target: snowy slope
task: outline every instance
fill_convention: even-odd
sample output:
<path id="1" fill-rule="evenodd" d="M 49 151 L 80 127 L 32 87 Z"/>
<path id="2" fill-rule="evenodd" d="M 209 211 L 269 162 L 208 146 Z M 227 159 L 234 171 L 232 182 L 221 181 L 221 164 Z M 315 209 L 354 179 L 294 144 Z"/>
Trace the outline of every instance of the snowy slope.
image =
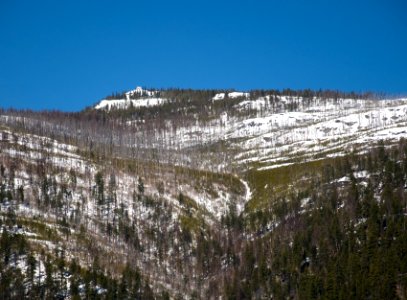
<path id="1" fill-rule="evenodd" d="M 18 134 L 5 130 L 0 130 L 0 141 L 1 145 L 0 158 L 7 157 L 21 159 L 28 163 L 46 159 L 46 161 L 55 167 L 65 171 L 58 176 L 56 181 L 64 181 L 66 175 L 71 170 L 75 170 L 79 178 L 84 177 L 78 183 L 78 188 L 83 192 L 91 188 L 86 181 L 93 179 L 98 170 L 103 169 L 103 166 L 98 165 L 81 156 L 76 153 L 78 148 L 71 145 L 59 143 L 55 140 L 45 137 L 28 134 Z M 218 219 L 226 212 L 233 197 L 242 211 L 244 203 L 248 201 L 247 197 L 236 195 L 230 192 L 226 186 L 214 182 L 213 190 L 218 190 L 216 194 L 208 192 L 202 189 L 198 189 L 191 178 L 187 183 L 180 184 L 167 179 L 164 196 L 166 200 L 177 208 L 179 208 L 177 198 L 180 192 L 188 196 L 212 216 Z M 137 183 L 138 178 L 130 174 L 122 172 L 117 172 L 116 177 L 118 189 L 122 191 L 119 198 L 124 206 L 128 208 L 129 214 L 133 214 L 132 204 L 133 200 L 133 196 L 132 192 Z M 158 194 L 156 181 L 145 178 L 145 190 L 146 195 L 155 196 Z M 15 177 L 15 186 L 29 186 L 29 180 L 28 175 L 22 173 Z M 89 202 L 86 211 L 89 212 L 89 217 L 95 216 L 96 212 L 95 203 Z M 163 180 L 166 178 L 166 174 L 158 174 L 151 177 Z M 80 201 L 80 193 L 74 195 L 74 201 Z M 173 214 L 178 218 L 179 210 L 175 209 Z M 19 149 L 23 147 L 24 151 Z"/>
<path id="2" fill-rule="evenodd" d="M 274 96 L 275 102 L 271 102 L 272 95 L 255 99 L 245 98 L 233 107 L 241 114 L 232 114 L 226 111 L 208 121 L 201 121 L 198 116 L 195 123 L 180 124 L 170 120 L 166 121 L 165 130 L 153 130 L 149 132 L 149 146 L 161 149 L 185 149 L 222 143 L 226 143 L 233 156 L 225 154 L 227 158 L 224 164 L 228 165 L 235 163 L 239 165 L 256 163 L 261 168 L 267 167 L 281 163 L 286 163 L 295 156 L 307 160 L 318 155 L 343 155 L 345 151 L 358 147 L 362 150 L 368 144 L 382 139 L 392 141 L 407 136 L 407 99 L 387 100 L 322 99 L 317 98 L 309 99 L 304 99 L 300 97 Z M 228 101 L 224 93 L 216 95 L 212 100 L 219 100 Z M 247 93 L 237 93 L 231 95 L 249 97 Z M 217 160 L 219 155 L 207 154 Z M 138 133 L 142 139 L 146 142 L 145 135 Z"/>
<path id="3" fill-rule="evenodd" d="M 137 267 L 151 279 L 153 285 L 157 286 L 165 283 L 166 290 L 176 290 L 177 278 L 184 278 L 183 273 L 173 267 L 175 263 L 174 249 L 179 249 L 182 241 L 178 236 L 185 218 L 202 218 L 209 224 L 217 223 L 233 201 L 236 205 L 239 213 L 243 210 L 245 202 L 249 200 L 250 190 L 246 184 L 242 182 L 241 190 L 247 192 L 240 194 L 235 192 L 221 179 L 204 180 L 199 174 L 184 176 L 178 173 L 176 181 L 171 171 L 143 170 L 143 174 L 112 168 L 104 161 L 96 161 L 81 155 L 78 147 L 60 142 L 45 136 L 16 132 L 0 127 L 0 162 L 14 162 L 13 172 L 7 171 L 6 175 L 10 177 L 1 188 L 20 189 L 24 191 L 25 201 L 7 200 L 0 202 L 0 214 L 12 210 L 18 218 L 38 220 L 64 237 L 64 232 L 58 224 L 62 219 L 73 220 L 78 224 L 82 224 L 81 231 L 91 237 L 93 245 L 106 252 L 114 253 L 112 267 L 125 262 L 135 253 L 123 239 L 117 238 L 112 239 L 106 232 L 106 223 L 114 228 L 126 225 L 136 234 L 141 249 L 147 249 L 137 253 Z M 87 267 L 94 254 L 85 250 L 81 244 L 83 237 L 78 240 L 60 241 L 37 239 L 36 234 L 16 228 L 23 234 L 42 249 L 51 252 L 64 246 L 66 258 L 74 257 L 80 265 Z M 151 232 L 158 232 L 157 226 L 162 226 L 159 231 L 170 241 L 163 258 L 158 258 L 158 244 L 156 236 L 151 237 Z M 105 196 L 102 204 L 95 197 L 96 193 L 95 176 L 101 171 L 105 184 Z M 50 199 L 61 197 L 58 206 L 47 207 L 39 206 L 39 202 L 44 203 L 45 195 L 49 195 Z M 140 177 L 144 184 L 143 196 L 135 196 Z M 189 198 L 189 206 L 179 200 L 180 193 Z M 68 230 L 74 237 L 80 229 L 73 227 Z M 26 266 L 21 262 L 21 269 L 25 270 Z M 162 189 L 158 189 L 158 184 L 162 184 Z M 3 227 L 0 223 L 0 233 Z M 188 265 L 193 267 L 194 263 Z"/>

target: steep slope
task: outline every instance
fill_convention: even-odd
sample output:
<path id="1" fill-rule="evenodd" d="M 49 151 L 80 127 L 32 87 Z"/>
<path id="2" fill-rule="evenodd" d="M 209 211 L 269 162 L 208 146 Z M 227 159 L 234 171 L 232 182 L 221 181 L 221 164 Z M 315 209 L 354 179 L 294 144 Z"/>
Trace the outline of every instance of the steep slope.
<path id="1" fill-rule="evenodd" d="M 128 264 L 142 276 L 149 279 L 151 288 L 158 294 L 168 292 L 173 295 L 179 290 L 186 296 L 197 288 L 195 277 L 196 257 L 192 254 L 196 246 L 196 238 L 200 233 L 208 240 L 212 231 L 211 226 L 217 228 L 222 215 L 227 213 L 231 204 L 243 208 L 238 202 L 248 200 L 243 196 L 245 187 L 236 177 L 180 168 L 175 169 L 164 166 L 158 168 L 141 163 L 119 159 L 97 160 L 85 156 L 76 146 L 60 143 L 47 137 L 14 132 L 4 128 L 0 133 L 0 159 L 2 171 L 1 184 L 0 214 L 5 223 L 1 231 L 14 236 L 16 228 L 35 251 L 37 276 L 45 280 L 45 256 L 40 257 L 38 253 L 43 252 L 55 259 L 54 250 L 59 248 L 63 253 L 67 265 L 73 263 L 90 269 L 96 262 L 101 269 L 117 278 Z M 108 287 L 96 284 L 92 287 L 104 295 L 109 292 Z M 49 228 L 53 235 L 47 235 L 43 228 Z M 184 277 L 191 278 L 186 283 Z M 63 280 L 57 282 L 59 287 Z"/>

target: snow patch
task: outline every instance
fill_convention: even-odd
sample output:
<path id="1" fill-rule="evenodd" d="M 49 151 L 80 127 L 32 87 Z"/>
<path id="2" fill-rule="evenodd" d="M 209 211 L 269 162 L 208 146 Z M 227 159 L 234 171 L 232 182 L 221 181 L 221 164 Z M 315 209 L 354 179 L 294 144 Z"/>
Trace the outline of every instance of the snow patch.
<path id="1" fill-rule="evenodd" d="M 226 98 L 235 99 L 235 98 L 244 97 L 246 98 L 249 97 L 250 94 L 249 93 L 241 92 L 230 92 L 228 93 L 219 93 L 215 95 L 215 96 L 211 99 L 216 101 L 218 100 L 222 100 Z"/>
<path id="2" fill-rule="evenodd" d="M 114 109 L 126 109 L 131 107 L 132 105 L 134 108 L 147 107 L 152 107 L 161 105 L 167 102 L 169 100 L 162 98 L 144 98 L 140 99 L 135 99 L 137 100 L 131 99 L 106 100 L 101 100 L 101 102 L 95 106 L 95 109 L 105 109 L 109 110 Z"/>

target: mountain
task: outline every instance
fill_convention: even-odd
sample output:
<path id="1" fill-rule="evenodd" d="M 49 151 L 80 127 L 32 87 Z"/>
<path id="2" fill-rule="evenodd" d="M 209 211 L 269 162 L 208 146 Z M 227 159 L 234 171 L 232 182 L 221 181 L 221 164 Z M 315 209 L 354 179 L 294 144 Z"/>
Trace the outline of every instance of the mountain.
<path id="1" fill-rule="evenodd" d="M 131 91 L 113 94 L 78 113 L 65 113 L 54 111 L 0 110 L 0 294 L 6 299 L 36 298 L 167 299 L 329 299 L 338 298 L 405 299 L 407 294 L 406 194 L 407 186 L 407 99 L 383 99 L 371 94 L 344 93 L 336 91 L 256 90 L 245 92 L 231 90 L 147 89 L 139 87 Z"/>

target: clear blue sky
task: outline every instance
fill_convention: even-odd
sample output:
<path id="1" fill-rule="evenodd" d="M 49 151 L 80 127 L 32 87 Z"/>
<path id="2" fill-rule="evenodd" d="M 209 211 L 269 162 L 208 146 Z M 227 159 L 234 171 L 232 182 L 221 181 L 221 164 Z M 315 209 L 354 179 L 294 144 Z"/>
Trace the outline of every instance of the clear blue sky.
<path id="1" fill-rule="evenodd" d="M 407 3 L 403 0 L 292 1 L 288 0 L 214 1 L 89 1 L 30 1 L 0 0 L 0 107 L 15 107 L 19 108 L 77 110 L 92 104 L 113 91 L 129 90 L 138 85 L 157 87 L 208 88 L 234 88 L 240 90 L 259 88 L 324 88 L 361 91 L 371 90 L 407 95 Z"/>

